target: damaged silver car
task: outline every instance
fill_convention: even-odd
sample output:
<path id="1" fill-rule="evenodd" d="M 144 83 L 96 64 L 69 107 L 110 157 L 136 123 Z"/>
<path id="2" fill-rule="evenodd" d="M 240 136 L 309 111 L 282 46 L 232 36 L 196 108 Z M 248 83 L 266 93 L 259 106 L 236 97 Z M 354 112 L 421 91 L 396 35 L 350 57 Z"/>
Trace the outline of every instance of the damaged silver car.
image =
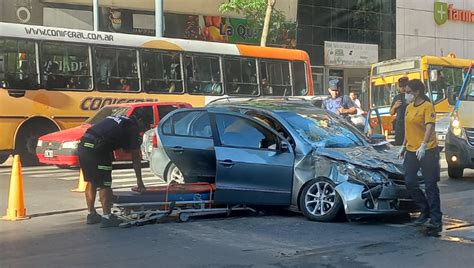
<path id="1" fill-rule="evenodd" d="M 188 182 L 202 181 L 215 183 L 216 189 L 214 202 L 218 204 L 237 204 L 283 206 L 301 212 L 310 220 L 331 221 L 342 211 L 350 218 L 371 215 L 405 213 L 413 211 L 414 206 L 405 188 L 401 161 L 397 159 L 396 151 L 389 144 L 372 144 L 370 139 L 342 118 L 315 107 L 310 102 L 270 99 L 256 99 L 243 102 L 219 102 L 205 108 L 183 109 L 170 113 L 155 130 L 149 164 L 155 174 L 169 181 L 176 178 Z"/>

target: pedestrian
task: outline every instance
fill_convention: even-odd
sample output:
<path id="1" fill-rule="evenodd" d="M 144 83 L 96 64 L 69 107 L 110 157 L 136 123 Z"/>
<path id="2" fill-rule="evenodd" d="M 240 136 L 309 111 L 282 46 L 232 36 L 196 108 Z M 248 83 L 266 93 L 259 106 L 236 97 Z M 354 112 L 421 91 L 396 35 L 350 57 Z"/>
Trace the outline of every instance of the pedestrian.
<path id="1" fill-rule="evenodd" d="M 349 115 L 355 114 L 357 113 L 357 109 L 355 105 L 351 99 L 346 95 L 340 95 L 342 88 L 340 80 L 334 79 L 329 81 L 329 86 L 328 90 L 330 94 L 330 96 L 322 102 L 322 108 L 332 112 L 339 115 L 346 117 Z"/>
<path id="2" fill-rule="evenodd" d="M 418 79 L 414 79 L 407 83 L 405 95 L 406 102 L 409 103 L 406 109 L 405 124 L 405 139 L 400 150 L 400 156 L 404 158 L 405 180 L 406 186 L 408 191 L 415 203 L 421 210 L 420 216 L 414 221 L 414 225 L 424 225 L 430 235 L 438 234 L 442 229 L 442 213 L 440 207 L 440 198 L 439 189 L 437 183 L 440 179 L 440 169 L 438 144 L 435 133 L 435 124 L 436 116 L 433 104 L 425 94 L 425 85 Z M 419 181 L 418 172 L 420 169 L 425 186 L 425 193 L 419 188 Z"/>
<path id="3" fill-rule="evenodd" d="M 357 115 L 362 115 L 364 112 L 362 108 L 361 109 L 361 104 L 359 99 L 357 93 L 353 91 L 351 91 L 349 95 L 350 98 L 353 102 L 357 110 Z"/>
<path id="4" fill-rule="evenodd" d="M 405 112 L 407 105 L 405 98 L 405 92 L 408 81 L 408 77 L 402 77 L 398 80 L 398 84 L 400 93 L 394 97 L 391 106 L 390 111 L 390 115 L 393 116 L 395 115 L 395 119 L 392 122 L 392 127 L 395 132 L 395 140 L 392 144 L 398 146 L 402 145 L 404 139 L 405 131 Z"/>
<path id="5" fill-rule="evenodd" d="M 115 215 L 111 214 L 111 210 L 113 194 L 111 189 L 112 179 L 112 154 L 115 149 L 123 149 L 131 152 L 133 167 L 136 175 L 138 190 L 142 193 L 145 189 L 142 178 L 141 167 L 140 147 L 141 143 L 140 133 L 146 131 L 147 127 L 145 122 L 149 122 L 145 113 L 141 110 L 137 110 L 132 117 L 118 116 L 108 116 L 103 120 L 94 125 L 86 131 L 81 140 L 78 147 L 78 153 L 80 165 L 84 175 L 84 179 L 87 183 L 85 197 L 89 213 L 87 216 L 87 224 L 101 223 L 101 227 L 111 227 L 118 226 L 121 222 Z M 95 202 L 97 189 L 99 189 L 100 201 L 102 205 L 103 215 L 102 217 L 97 213 L 94 206 Z"/>

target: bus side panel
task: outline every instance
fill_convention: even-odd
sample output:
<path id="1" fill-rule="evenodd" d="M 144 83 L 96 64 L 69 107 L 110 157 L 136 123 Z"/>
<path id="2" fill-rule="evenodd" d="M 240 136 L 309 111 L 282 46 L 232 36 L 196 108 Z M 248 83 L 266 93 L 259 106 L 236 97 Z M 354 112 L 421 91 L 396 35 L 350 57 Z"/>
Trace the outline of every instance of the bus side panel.
<path id="1" fill-rule="evenodd" d="M 18 127 L 24 120 L 24 118 L 18 117 L 6 117 L 2 116 L 0 120 L 1 137 L 0 138 L 0 151 L 8 151 L 13 150 L 14 146 L 15 137 L 16 131 Z"/>

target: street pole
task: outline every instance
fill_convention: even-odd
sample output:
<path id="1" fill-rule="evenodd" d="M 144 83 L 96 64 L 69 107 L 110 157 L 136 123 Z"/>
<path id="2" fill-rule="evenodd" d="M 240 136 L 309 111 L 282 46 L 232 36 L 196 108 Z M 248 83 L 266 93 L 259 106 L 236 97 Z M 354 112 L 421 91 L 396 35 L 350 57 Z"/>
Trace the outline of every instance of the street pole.
<path id="1" fill-rule="evenodd" d="M 163 17 L 164 19 L 163 12 L 163 0 L 155 0 L 155 31 L 156 37 L 163 37 Z"/>
<path id="2" fill-rule="evenodd" d="M 99 6 L 99 0 L 93 0 L 93 30 L 95 31 L 99 31 L 99 11 L 100 13 Z"/>

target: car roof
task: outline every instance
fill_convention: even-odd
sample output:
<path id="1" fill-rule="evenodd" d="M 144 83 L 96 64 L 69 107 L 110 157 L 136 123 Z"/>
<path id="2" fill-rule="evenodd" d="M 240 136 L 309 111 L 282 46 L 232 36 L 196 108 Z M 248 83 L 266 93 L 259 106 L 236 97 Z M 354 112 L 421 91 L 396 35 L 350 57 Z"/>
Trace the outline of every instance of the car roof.
<path id="1" fill-rule="evenodd" d="M 165 106 L 171 105 L 169 106 L 181 105 L 190 106 L 190 104 L 183 102 L 131 102 L 129 103 L 122 103 L 106 105 L 105 107 L 134 107 L 153 106 L 155 105 L 160 106 Z"/>
<path id="2" fill-rule="evenodd" d="M 257 110 L 269 112 L 287 111 L 287 110 L 306 113 L 327 114 L 326 111 L 318 107 L 314 106 L 313 102 L 310 101 L 303 98 L 264 98 L 260 97 L 260 98 L 237 99 L 233 99 L 229 101 L 214 102 L 207 106 L 212 109 L 220 109 L 239 108 Z"/>

